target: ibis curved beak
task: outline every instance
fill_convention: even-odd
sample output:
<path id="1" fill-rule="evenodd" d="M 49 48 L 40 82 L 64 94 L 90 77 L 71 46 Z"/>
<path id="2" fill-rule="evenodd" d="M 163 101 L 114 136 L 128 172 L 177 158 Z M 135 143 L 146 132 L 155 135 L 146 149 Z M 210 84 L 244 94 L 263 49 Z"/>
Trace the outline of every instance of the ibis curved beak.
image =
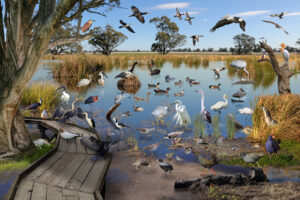
<path id="1" fill-rule="evenodd" d="M 102 72 L 105 77 L 108 78 L 108 76 L 103 72 Z"/>

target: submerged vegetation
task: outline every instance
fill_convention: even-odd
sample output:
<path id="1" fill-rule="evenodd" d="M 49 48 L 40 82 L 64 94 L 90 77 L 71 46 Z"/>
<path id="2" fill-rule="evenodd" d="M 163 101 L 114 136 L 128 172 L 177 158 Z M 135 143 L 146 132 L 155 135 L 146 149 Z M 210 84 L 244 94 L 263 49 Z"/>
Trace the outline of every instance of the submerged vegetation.
<path id="1" fill-rule="evenodd" d="M 32 163 L 53 149 L 54 145 L 54 144 L 49 145 L 51 146 L 47 146 L 45 145 L 40 148 L 38 148 L 32 145 L 28 150 L 22 153 L 17 155 L 11 159 L 9 160 L 0 160 L 0 171 L 3 170 L 21 170 L 27 167 Z"/>

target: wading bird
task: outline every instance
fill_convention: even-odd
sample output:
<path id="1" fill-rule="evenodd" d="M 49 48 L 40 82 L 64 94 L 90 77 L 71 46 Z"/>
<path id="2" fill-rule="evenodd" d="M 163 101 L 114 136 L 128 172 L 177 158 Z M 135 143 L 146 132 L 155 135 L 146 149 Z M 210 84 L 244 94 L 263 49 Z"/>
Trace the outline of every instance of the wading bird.
<path id="1" fill-rule="evenodd" d="M 197 92 L 201 94 L 201 110 L 200 114 L 201 114 L 203 120 L 208 122 L 209 123 L 213 122 L 211 121 L 211 117 L 210 112 L 205 109 L 204 100 L 205 98 L 204 91 L 201 89 L 194 91 Z"/>
<path id="2" fill-rule="evenodd" d="M 168 162 L 164 162 L 162 159 L 158 159 L 159 165 L 161 169 L 165 172 L 165 176 L 168 171 L 170 172 L 170 175 L 172 170 L 173 170 L 173 166 L 169 163 Z"/>
<path id="3" fill-rule="evenodd" d="M 235 60 L 237 61 L 233 61 L 230 65 L 232 67 L 236 68 L 236 70 L 241 69 L 242 69 L 247 73 L 248 77 L 249 80 L 249 72 L 246 70 L 247 64 L 245 61 L 241 60 Z"/>
<path id="4" fill-rule="evenodd" d="M 178 131 L 174 132 L 168 133 L 168 135 L 163 138 L 167 139 L 170 139 L 175 138 L 182 135 L 184 132 L 185 131 Z"/>
<path id="5" fill-rule="evenodd" d="M 224 108 L 228 106 L 228 100 L 225 98 L 229 97 L 225 94 L 223 96 L 224 101 L 220 101 L 215 104 L 212 106 L 211 107 L 212 110 L 222 110 L 220 109 Z"/>
<path id="6" fill-rule="evenodd" d="M 244 161 L 248 163 L 257 163 L 258 164 L 258 166 L 260 165 L 256 162 L 258 162 L 258 160 L 263 156 L 265 155 L 261 153 L 251 153 L 247 154 L 243 153 L 241 154 Z"/>
<path id="7" fill-rule="evenodd" d="M 280 145 L 280 140 L 275 141 L 277 140 L 275 140 L 275 136 L 271 135 L 269 135 L 268 139 L 265 144 L 266 149 L 267 151 L 270 155 L 270 160 L 272 156 L 272 153 L 275 153 L 276 155 L 277 158 L 277 152 L 278 152 L 280 148 L 279 143 Z"/>
<path id="8" fill-rule="evenodd" d="M 218 78 L 220 78 L 220 72 L 226 69 L 225 67 L 221 67 L 221 68 L 212 69 L 217 77 Z"/>
<path id="9" fill-rule="evenodd" d="M 147 12 L 140 12 L 138 8 L 134 6 L 131 6 L 131 11 L 132 9 L 133 14 L 128 17 L 135 17 L 142 23 L 146 22 L 145 21 L 143 15 L 150 14 Z"/>
<path id="10" fill-rule="evenodd" d="M 85 118 L 90 128 L 95 129 L 95 123 L 93 119 L 91 117 L 90 119 L 87 112 L 84 112 L 81 114 L 85 115 Z"/>
<path id="11" fill-rule="evenodd" d="M 129 31 L 133 33 L 135 33 L 135 31 L 129 26 L 133 24 L 128 24 L 121 20 L 120 19 L 120 23 L 123 25 L 118 27 L 120 28 L 124 28 L 124 27 Z"/>
<path id="12" fill-rule="evenodd" d="M 163 121 L 162 119 L 168 112 L 168 107 L 166 106 L 159 106 L 157 107 L 156 107 L 152 113 L 153 116 L 156 117 L 156 122 L 158 125 L 158 119 L 160 120 L 163 125 Z"/>
<path id="13" fill-rule="evenodd" d="M 202 35 L 193 35 L 189 37 L 192 38 L 193 44 L 193 46 L 195 46 L 197 41 L 198 43 L 199 41 L 199 37 L 205 37 Z"/>
<path id="14" fill-rule="evenodd" d="M 156 75 L 160 74 L 160 69 L 157 68 L 153 69 L 152 69 L 154 65 L 155 64 L 153 60 L 151 60 L 151 62 L 149 66 L 150 74 L 151 75 Z"/>
<path id="15" fill-rule="evenodd" d="M 264 114 L 265 120 L 265 121 L 268 126 L 272 126 L 278 124 L 278 121 L 274 120 L 271 115 L 271 114 L 267 108 L 263 107 L 262 108 Z"/>
<path id="16" fill-rule="evenodd" d="M 130 127 L 126 125 L 121 122 L 118 121 L 117 118 L 113 118 L 113 122 L 114 122 L 116 128 L 120 130 L 124 128 L 128 128 Z"/>
<path id="17" fill-rule="evenodd" d="M 181 21 L 182 20 L 181 16 L 186 14 L 182 13 L 180 13 L 179 8 L 176 8 L 176 15 L 175 13 L 174 17 L 178 17 Z"/>
<path id="18" fill-rule="evenodd" d="M 243 88 L 240 88 L 239 91 L 238 91 L 232 95 L 233 97 L 238 98 L 239 98 L 240 101 L 240 98 L 244 97 L 246 94 L 246 93 Z"/>
<path id="19" fill-rule="evenodd" d="M 102 71 L 100 71 L 98 75 L 99 76 L 98 83 L 99 85 L 103 86 L 105 82 L 104 77 L 104 75 L 107 79 L 109 77 Z"/>
<path id="20" fill-rule="evenodd" d="M 270 23 L 274 25 L 275 25 L 276 28 L 280 29 L 286 33 L 287 34 L 289 34 L 283 27 L 276 23 L 271 21 L 266 20 L 262 20 L 263 22 Z"/>
<path id="21" fill-rule="evenodd" d="M 70 96 L 65 90 L 66 90 L 65 86 L 62 86 L 56 89 L 58 90 L 55 91 L 59 91 L 60 89 L 64 90 L 62 92 L 61 99 L 62 103 L 65 103 L 67 106 L 70 98 Z"/>
<path id="22" fill-rule="evenodd" d="M 23 112 L 28 111 L 26 110 L 33 111 L 34 111 L 38 109 L 42 104 L 42 97 L 41 99 L 40 97 L 39 102 L 36 102 L 32 104 L 25 108 Z"/>
<path id="23" fill-rule="evenodd" d="M 98 101 L 98 96 L 91 96 L 87 98 L 84 102 L 84 104 L 89 104 L 94 103 Z"/>
<path id="24" fill-rule="evenodd" d="M 122 72 L 116 76 L 114 77 L 117 78 L 127 78 L 133 75 L 133 72 L 135 67 L 138 63 L 139 62 L 135 61 L 130 69 L 124 72 Z"/>
<path id="25" fill-rule="evenodd" d="M 285 49 L 286 45 L 283 43 L 279 46 L 281 46 L 281 52 L 283 56 L 286 63 L 289 61 L 289 52 Z"/>
<path id="26" fill-rule="evenodd" d="M 216 89 L 220 90 L 221 83 L 218 83 L 218 85 L 209 85 L 209 89 Z"/>
<path id="27" fill-rule="evenodd" d="M 284 15 L 288 14 L 288 12 L 282 12 L 278 14 L 277 13 L 269 15 L 271 16 L 269 17 L 279 17 L 279 19 L 282 19 Z"/>
<path id="28" fill-rule="evenodd" d="M 43 119 L 47 119 L 48 117 L 48 115 L 46 109 L 44 109 L 41 114 L 41 118 Z"/>
<path id="29" fill-rule="evenodd" d="M 92 75 L 90 75 L 89 74 L 88 79 L 82 79 L 77 83 L 77 87 L 83 87 L 87 86 L 91 83 L 92 79 Z"/>
<path id="30" fill-rule="evenodd" d="M 176 101 L 172 104 L 175 104 L 175 112 L 176 112 L 174 116 L 173 117 L 173 121 L 175 121 L 176 126 L 180 126 L 187 125 L 191 123 L 191 119 L 189 114 L 187 110 L 185 104 L 184 106 L 180 100 L 174 100 Z"/>
<path id="31" fill-rule="evenodd" d="M 187 20 L 188 21 L 190 25 L 192 25 L 192 21 L 191 20 L 195 17 L 190 17 L 188 13 L 189 12 L 186 12 L 186 16 L 185 20 Z"/>
<path id="32" fill-rule="evenodd" d="M 85 32 L 89 30 L 92 24 L 95 20 L 89 20 L 89 21 L 85 23 L 81 29 L 82 32 Z"/>
<path id="33" fill-rule="evenodd" d="M 215 26 L 210 30 L 210 32 L 214 32 L 217 29 L 223 26 L 228 25 L 232 23 L 239 23 L 240 27 L 244 32 L 245 30 L 246 23 L 242 18 L 238 17 L 235 17 L 228 15 L 226 16 L 225 16 L 219 20 Z"/>

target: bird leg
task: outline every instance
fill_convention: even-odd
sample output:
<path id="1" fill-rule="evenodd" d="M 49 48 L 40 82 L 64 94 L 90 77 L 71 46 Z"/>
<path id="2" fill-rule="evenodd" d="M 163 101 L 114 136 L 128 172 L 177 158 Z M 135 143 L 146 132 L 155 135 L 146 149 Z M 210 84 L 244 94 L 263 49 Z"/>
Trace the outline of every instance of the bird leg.
<path id="1" fill-rule="evenodd" d="M 213 169 L 211 167 L 211 170 L 213 174 L 214 176 L 215 174 L 215 173 Z"/>

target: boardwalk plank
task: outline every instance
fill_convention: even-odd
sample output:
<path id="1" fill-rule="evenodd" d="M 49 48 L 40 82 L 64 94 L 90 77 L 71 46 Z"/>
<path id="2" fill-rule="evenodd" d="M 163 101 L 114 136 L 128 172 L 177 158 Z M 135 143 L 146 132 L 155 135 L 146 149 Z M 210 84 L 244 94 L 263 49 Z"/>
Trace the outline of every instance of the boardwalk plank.
<path id="1" fill-rule="evenodd" d="M 37 179 L 46 171 L 58 160 L 63 156 L 65 152 L 57 152 L 49 158 L 38 167 L 35 169 L 24 178 L 24 180 L 35 180 Z"/>
<path id="2" fill-rule="evenodd" d="M 80 191 L 87 192 L 91 193 L 95 191 L 98 181 L 103 178 L 105 170 L 104 168 L 106 164 L 107 160 L 101 158 L 97 160 L 96 161 L 93 167 L 89 173 L 87 177 L 82 185 L 80 189 Z"/>
<path id="3" fill-rule="evenodd" d="M 76 141 L 77 152 L 80 153 L 86 154 L 87 153 L 86 150 L 85 146 L 82 145 L 80 141 L 82 137 L 78 137 L 77 136 Z"/>
<path id="4" fill-rule="evenodd" d="M 94 161 L 90 159 L 94 156 L 92 155 L 88 155 L 81 166 L 80 167 L 77 171 L 76 173 L 69 181 L 66 185 L 66 188 L 75 190 L 79 190 L 80 188 L 87 176 L 94 164 Z"/>
<path id="5" fill-rule="evenodd" d="M 85 160 L 86 156 L 87 155 L 81 154 L 77 154 L 72 161 L 68 163 L 68 164 L 54 180 L 49 184 L 54 185 L 55 185 L 59 187 L 65 187 L 68 182 L 78 169 L 84 160 Z"/>
<path id="6" fill-rule="evenodd" d="M 59 142 L 58 151 L 61 151 L 66 152 L 67 148 L 67 140 L 63 139 L 60 139 Z"/>
<path id="7" fill-rule="evenodd" d="M 76 139 L 74 138 L 75 139 L 71 139 L 67 141 L 67 152 L 74 152 L 72 153 L 76 152 Z"/>
<path id="8" fill-rule="evenodd" d="M 19 186 L 14 199 L 17 200 L 30 200 L 31 196 L 31 192 L 33 187 L 33 182 L 31 181 L 27 181 L 23 180 L 22 182 L 21 180 L 20 186 Z"/>
<path id="9" fill-rule="evenodd" d="M 73 153 L 65 153 L 63 157 L 59 160 L 50 168 L 39 178 L 39 182 L 48 184 L 49 183 L 55 178 L 57 177 L 55 176 L 60 176 L 63 169 L 65 169 L 66 165 L 75 157 L 75 154 Z"/>
<path id="10" fill-rule="evenodd" d="M 47 196 L 46 198 L 47 189 L 47 185 L 45 184 L 35 182 L 33 188 L 31 199 L 32 200 L 46 200 Z"/>
<path id="11" fill-rule="evenodd" d="M 48 186 L 47 191 L 47 200 L 62 200 L 63 196 L 62 193 L 62 189 L 57 187 Z"/>
<path id="12" fill-rule="evenodd" d="M 78 192 L 77 192 L 73 190 L 63 189 L 63 200 L 79 200 Z"/>
<path id="13" fill-rule="evenodd" d="M 93 194 L 89 193 L 78 192 L 79 198 L 81 200 L 95 200 L 95 198 Z"/>

